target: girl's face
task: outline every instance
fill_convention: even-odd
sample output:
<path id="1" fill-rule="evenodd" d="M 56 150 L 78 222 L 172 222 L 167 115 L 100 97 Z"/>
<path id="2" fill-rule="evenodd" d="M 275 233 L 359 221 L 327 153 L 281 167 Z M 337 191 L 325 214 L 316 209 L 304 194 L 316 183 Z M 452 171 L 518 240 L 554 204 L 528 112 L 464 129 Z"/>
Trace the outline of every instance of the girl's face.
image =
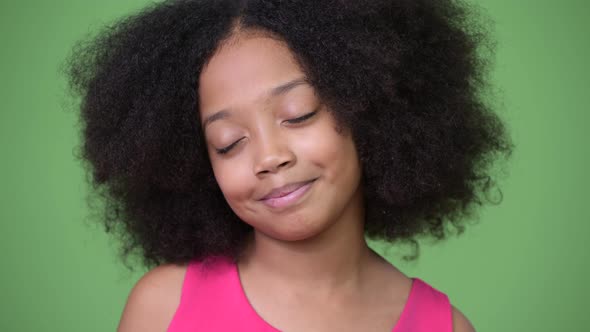
<path id="1" fill-rule="evenodd" d="M 238 217 L 255 228 L 257 232 L 273 238 L 287 241 L 302 240 L 318 234 L 339 220 L 347 207 L 359 205 L 351 204 L 352 200 L 361 199 L 360 181 L 361 171 L 357 153 L 351 136 L 345 132 L 338 132 L 335 120 L 309 84 L 287 47 L 274 39 L 250 36 L 236 39 L 220 48 L 203 69 L 199 79 L 200 120 L 203 128 L 215 177 L 226 200 Z M 284 196 L 279 198 L 268 196 Z"/>

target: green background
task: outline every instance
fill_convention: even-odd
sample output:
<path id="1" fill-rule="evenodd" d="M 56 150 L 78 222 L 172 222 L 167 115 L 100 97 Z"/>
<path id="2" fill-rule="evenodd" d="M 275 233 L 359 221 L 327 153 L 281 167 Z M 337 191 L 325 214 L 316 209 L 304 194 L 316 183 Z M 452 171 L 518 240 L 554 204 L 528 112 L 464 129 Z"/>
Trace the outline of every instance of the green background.
<path id="1" fill-rule="evenodd" d="M 590 124 L 588 112 L 590 71 L 587 62 L 590 57 L 589 24 L 584 22 L 590 11 L 587 1 L 478 0 L 496 23 L 495 34 L 499 44 L 493 77 L 504 101 L 499 113 L 508 122 L 516 147 L 508 168 L 510 174 L 499 183 L 505 199 L 499 206 L 489 205 L 480 210 L 479 222 L 468 228 L 464 234 L 437 245 L 424 244 L 421 258 L 415 263 L 402 263 L 394 248 L 386 256 L 408 274 L 418 276 L 449 295 L 451 300 L 472 322 L 478 331 L 590 331 L 589 245 L 590 219 L 587 190 L 590 181 L 586 126 Z M 61 0 L 49 1 L 2 1 L 0 8 L 1 57 L 0 62 L 0 142 L 2 162 L 0 166 L 0 249 L 2 259 L 0 279 L 0 331 L 114 331 L 130 289 L 144 271 L 128 272 L 116 257 L 116 244 L 95 225 L 87 222 L 89 211 L 85 204 L 86 187 L 84 172 L 73 156 L 78 140 L 75 114 L 71 111 L 58 68 L 75 41 L 104 24 L 146 4 L 146 0 Z"/>

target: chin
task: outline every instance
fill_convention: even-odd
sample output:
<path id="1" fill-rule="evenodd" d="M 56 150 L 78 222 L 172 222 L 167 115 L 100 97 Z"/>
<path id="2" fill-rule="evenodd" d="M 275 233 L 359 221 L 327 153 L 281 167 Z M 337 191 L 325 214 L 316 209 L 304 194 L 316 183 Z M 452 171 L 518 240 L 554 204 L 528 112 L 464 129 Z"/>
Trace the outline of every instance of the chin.
<path id="1" fill-rule="evenodd" d="M 323 232 L 325 228 L 321 225 L 307 222 L 305 223 L 294 221 L 278 229 L 275 227 L 267 231 L 259 229 L 255 227 L 257 232 L 264 233 L 265 236 L 278 240 L 288 242 L 306 241 L 316 237 Z M 296 217 L 292 217 L 288 219 L 292 219 Z"/>

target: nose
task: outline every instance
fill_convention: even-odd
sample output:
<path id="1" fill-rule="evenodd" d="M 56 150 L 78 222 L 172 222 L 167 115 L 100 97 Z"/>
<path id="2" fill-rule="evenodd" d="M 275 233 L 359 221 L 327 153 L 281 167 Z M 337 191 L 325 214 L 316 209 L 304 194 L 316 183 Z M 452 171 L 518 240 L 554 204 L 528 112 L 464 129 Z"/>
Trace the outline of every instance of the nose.
<path id="1" fill-rule="evenodd" d="M 282 169 L 286 169 L 292 167 L 294 164 L 296 159 L 294 154 L 287 144 L 280 137 L 276 136 L 274 137 L 266 137 L 260 140 L 255 163 L 254 170 L 255 174 L 258 176 L 268 173 L 275 173 Z"/>

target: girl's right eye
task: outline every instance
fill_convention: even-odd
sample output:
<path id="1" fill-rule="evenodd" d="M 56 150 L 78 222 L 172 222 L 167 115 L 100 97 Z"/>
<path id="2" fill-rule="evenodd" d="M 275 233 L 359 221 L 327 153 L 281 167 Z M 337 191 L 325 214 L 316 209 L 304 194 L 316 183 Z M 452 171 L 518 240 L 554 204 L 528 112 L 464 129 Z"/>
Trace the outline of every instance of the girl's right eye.
<path id="1" fill-rule="evenodd" d="M 220 149 L 216 149 L 217 154 L 224 155 L 222 154 L 227 154 L 235 145 L 241 141 L 241 139 L 237 141 L 226 147 Z"/>

